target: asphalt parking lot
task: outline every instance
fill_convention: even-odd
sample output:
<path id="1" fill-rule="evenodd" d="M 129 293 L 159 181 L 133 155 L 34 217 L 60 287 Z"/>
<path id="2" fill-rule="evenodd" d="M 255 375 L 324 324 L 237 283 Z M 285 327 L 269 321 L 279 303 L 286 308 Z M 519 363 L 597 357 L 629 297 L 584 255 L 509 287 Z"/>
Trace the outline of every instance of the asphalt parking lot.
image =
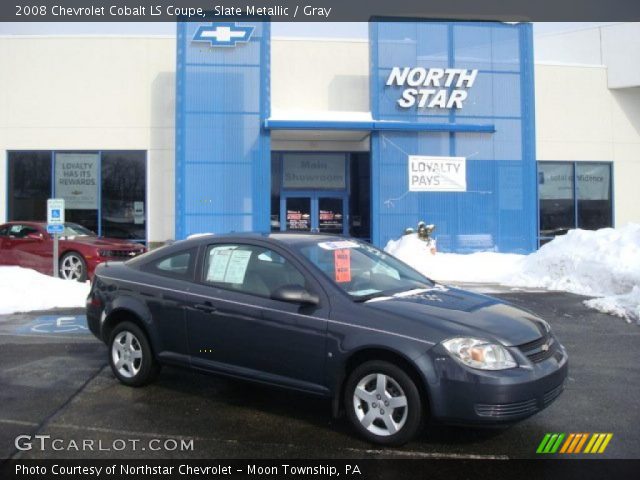
<path id="1" fill-rule="evenodd" d="M 352 458 L 385 457 L 420 458 L 535 458 L 535 450 L 546 432 L 613 432 L 613 438 L 602 458 L 640 458 L 640 328 L 623 320 L 585 309 L 579 296 L 563 293 L 535 292 L 503 292 L 495 295 L 527 308 L 548 320 L 570 353 L 570 375 L 565 393 L 546 410 L 508 429 L 487 430 L 430 425 L 417 440 L 399 449 L 379 449 L 356 438 L 345 419 L 332 419 L 329 402 L 299 394 L 165 367 L 156 383 L 136 390 L 117 383 L 107 365 L 106 348 L 82 328 L 81 310 L 22 314 L 0 316 L 0 458 Z M 48 443 L 43 452 L 35 441 L 31 450 L 20 451 L 15 448 L 15 436 L 39 434 L 59 439 L 57 447 L 92 439 L 93 450 L 54 450 Z"/>

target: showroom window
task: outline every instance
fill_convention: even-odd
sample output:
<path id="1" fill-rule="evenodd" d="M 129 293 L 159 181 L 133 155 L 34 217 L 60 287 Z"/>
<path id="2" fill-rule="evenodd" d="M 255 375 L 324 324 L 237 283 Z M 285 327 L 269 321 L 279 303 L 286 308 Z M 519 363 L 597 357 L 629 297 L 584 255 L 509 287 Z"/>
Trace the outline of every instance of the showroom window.
<path id="1" fill-rule="evenodd" d="M 578 228 L 592 230 L 613 226 L 612 181 L 612 164 L 605 162 L 546 162 L 538 162 L 538 184 L 540 219 L 540 227 L 539 240 L 541 245 L 551 240 L 557 235 L 562 235 L 571 229 Z"/>
<path id="2" fill-rule="evenodd" d="M 126 239 L 142 242 L 146 241 L 146 151 L 15 151 L 8 153 L 8 220 L 46 221 L 46 200 L 53 197 L 65 199 L 65 220 L 80 224 L 102 236 Z"/>

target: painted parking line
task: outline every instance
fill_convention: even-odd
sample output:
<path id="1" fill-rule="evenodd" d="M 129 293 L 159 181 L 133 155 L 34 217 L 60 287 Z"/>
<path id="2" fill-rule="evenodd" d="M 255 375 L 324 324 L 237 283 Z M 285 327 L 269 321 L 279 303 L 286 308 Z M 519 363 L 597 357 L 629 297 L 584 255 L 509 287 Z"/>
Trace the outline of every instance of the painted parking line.
<path id="1" fill-rule="evenodd" d="M 87 325 L 86 315 L 47 315 L 45 316 L 39 316 L 27 324 L 19 326 L 15 331 L 16 334 L 25 335 L 90 335 Z"/>

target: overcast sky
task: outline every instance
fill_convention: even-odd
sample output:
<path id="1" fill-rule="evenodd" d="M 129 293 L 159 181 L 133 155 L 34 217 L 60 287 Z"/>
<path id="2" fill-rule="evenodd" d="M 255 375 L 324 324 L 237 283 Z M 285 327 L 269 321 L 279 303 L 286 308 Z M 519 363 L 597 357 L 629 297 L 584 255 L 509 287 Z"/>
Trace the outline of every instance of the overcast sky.
<path id="1" fill-rule="evenodd" d="M 175 23 L 168 23 L 143 22 L 137 23 L 129 22 L 75 23 L 54 22 L 50 23 L 6 23 L 0 22 L 0 34 L 35 35 L 58 34 L 119 34 L 142 35 L 175 35 Z M 335 38 L 367 38 L 367 23 L 329 22 L 319 23 L 297 22 L 286 22 L 282 23 L 274 23 L 272 27 L 272 35 L 279 37 L 312 37 Z M 610 24 L 602 22 L 534 22 L 534 35 L 575 30 Z"/>

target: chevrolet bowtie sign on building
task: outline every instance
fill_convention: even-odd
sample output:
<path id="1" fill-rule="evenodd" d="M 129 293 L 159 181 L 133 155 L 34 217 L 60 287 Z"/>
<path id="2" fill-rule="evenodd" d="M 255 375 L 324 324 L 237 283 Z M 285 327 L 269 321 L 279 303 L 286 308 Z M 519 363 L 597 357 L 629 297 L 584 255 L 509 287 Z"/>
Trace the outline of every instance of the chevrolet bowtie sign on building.
<path id="1" fill-rule="evenodd" d="M 198 28 L 193 38 L 193 42 L 208 42 L 213 47 L 234 47 L 238 43 L 245 43 L 249 41 L 254 30 L 254 26 L 240 26 L 233 22 L 214 22 L 209 25 L 203 25 Z"/>

